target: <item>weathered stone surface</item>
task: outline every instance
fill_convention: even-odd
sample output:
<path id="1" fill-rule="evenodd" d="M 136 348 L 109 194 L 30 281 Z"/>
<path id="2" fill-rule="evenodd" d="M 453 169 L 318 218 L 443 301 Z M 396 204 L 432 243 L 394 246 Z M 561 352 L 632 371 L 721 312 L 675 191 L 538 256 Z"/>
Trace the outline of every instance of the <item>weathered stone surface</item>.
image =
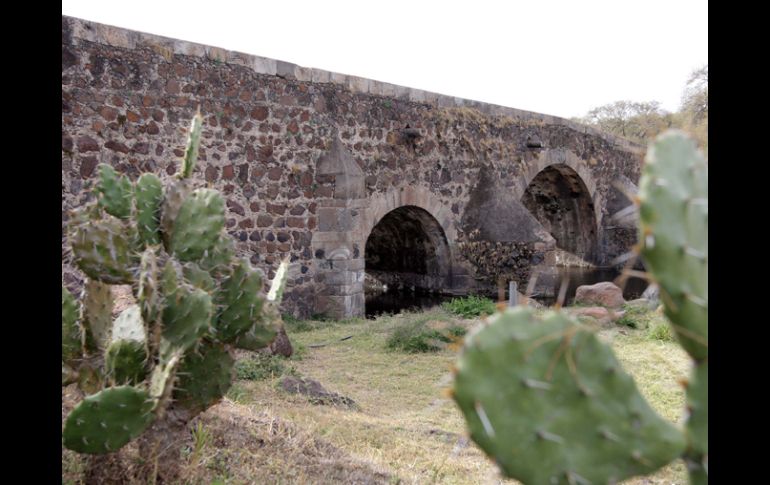
<path id="1" fill-rule="evenodd" d="M 607 308 L 620 308 L 625 302 L 623 297 L 621 288 L 611 282 L 601 282 L 593 285 L 585 285 L 579 286 L 576 290 L 575 303 L 594 305 L 600 305 Z"/>
<path id="2" fill-rule="evenodd" d="M 83 136 L 78 138 L 77 143 L 77 147 L 80 152 L 97 151 L 100 149 L 98 142 L 92 138 L 87 136 Z"/>

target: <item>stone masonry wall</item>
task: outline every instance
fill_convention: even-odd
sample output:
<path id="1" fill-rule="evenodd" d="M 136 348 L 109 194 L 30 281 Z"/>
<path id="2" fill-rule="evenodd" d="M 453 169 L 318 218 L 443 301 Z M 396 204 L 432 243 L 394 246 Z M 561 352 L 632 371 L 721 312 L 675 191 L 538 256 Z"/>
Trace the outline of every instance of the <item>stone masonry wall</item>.
<path id="1" fill-rule="evenodd" d="M 428 194 L 432 204 L 444 207 L 439 218 L 452 248 L 469 194 L 483 165 L 492 167 L 505 188 L 521 197 L 531 179 L 547 164 L 564 163 L 576 169 L 591 193 L 599 222 L 599 252 L 603 263 L 628 250 L 627 235 L 614 237 L 605 200 L 617 199 L 611 182 L 621 176 L 633 182 L 638 181 L 642 152 L 639 146 L 563 119 L 451 97 L 220 49 L 121 29 L 62 16 L 62 245 L 68 210 L 82 204 L 98 163 L 109 163 L 133 179 L 146 170 L 173 173 L 184 148 L 185 130 L 198 105 L 205 118 L 197 175 L 227 197 L 227 227 L 243 253 L 271 279 L 282 257 L 289 256 L 293 262 L 284 310 L 306 317 L 315 312 L 320 270 L 330 256 L 312 241 L 323 219 L 319 207 L 347 207 L 346 211 L 364 210 L 370 219 L 386 208 L 389 194 L 406 188 Z M 317 172 L 318 162 L 338 141 L 362 171 L 363 195 L 341 205 L 332 203 L 342 179 Z M 64 260 L 65 283 L 76 285 L 79 277 Z M 364 253 L 365 236 L 350 251 Z M 453 251 L 455 267 L 468 267 Z"/>

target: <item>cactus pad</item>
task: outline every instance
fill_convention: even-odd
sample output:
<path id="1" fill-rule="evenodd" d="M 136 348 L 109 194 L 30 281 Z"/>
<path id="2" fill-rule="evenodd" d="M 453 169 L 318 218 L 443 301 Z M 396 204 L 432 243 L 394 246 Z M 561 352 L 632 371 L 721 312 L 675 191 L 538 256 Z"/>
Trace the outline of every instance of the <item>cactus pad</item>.
<path id="1" fill-rule="evenodd" d="M 146 337 L 144 323 L 141 317 L 139 305 L 132 305 L 125 309 L 114 322 L 110 345 L 105 353 L 105 366 L 107 377 L 117 384 L 134 383 L 141 382 L 147 374 L 146 363 L 148 358 Z"/>
<path id="2" fill-rule="evenodd" d="M 224 207 L 224 200 L 218 192 L 210 189 L 196 189 L 183 201 L 176 218 L 169 242 L 169 252 L 176 255 L 181 261 L 193 261 L 201 259 L 216 243 L 225 224 Z"/>
<path id="3" fill-rule="evenodd" d="M 121 219 L 126 219 L 130 217 L 131 213 L 133 193 L 133 187 L 127 177 L 123 175 L 119 176 L 112 166 L 105 164 L 98 165 L 99 179 L 96 186 L 96 191 L 98 195 L 98 203 L 109 214 Z"/>
<path id="4" fill-rule="evenodd" d="M 529 308 L 518 308 L 498 315 L 493 323 L 468 336 L 463 354 L 459 361 L 453 396 L 466 418 L 474 441 L 496 461 L 507 476 L 529 483 L 605 483 L 621 481 L 631 476 L 653 472 L 680 455 L 685 447 L 684 435 L 656 414 L 641 396 L 633 380 L 622 368 L 609 348 L 598 340 L 594 334 L 562 314 L 550 312 L 540 322 Z"/>
<path id="5" fill-rule="evenodd" d="M 215 337 L 222 342 L 230 342 L 239 335 L 249 330 L 261 313 L 263 300 L 260 294 L 262 287 L 262 280 L 260 272 L 251 268 L 248 260 L 240 260 L 235 266 L 231 275 L 225 279 L 219 291 L 216 295 L 216 302 L 219 308 L 215 324 Z"/>
<path id="6" fill-rule="evenodd" d="M 211 296 L 203 290 L 192 287 L 186 284 L 181 284 L 174 292 L 166 295 L 166 305 L 163 311 L 163 320 L 161 349 L 162 359 L 171 349 L 189 349 L 209 328 L 213 312 Z"/>
<path id="7" fill-rule="evenodd" d="M 141 241 L 146 245 L 155 245 L 161 242 L 160 234 L 159 230 L 160 226 L 160 211 L 163 198 L 162 184 L 159 178 L 153 174 L 147 173 L 140 176 L 136 184 L 136 218 L 138 234 Z"/>
<path id="8" fill-rule="evenodd" d="M 119 316 L 115 320 L 112 327 L 111 338 L 112 342 L 123 340 L 137 341 L 141 343 L 145 343 L 146 339 L 145 327 L 142 319 L 139 305 L 134 304 L 123 310 Z"/>
<path id="9" fill-rule="evenodd" d="M 204 270 L 210 272 L 215 275 L 225 274 L 229 270 L 229 266 L 235 257 L 235 249 L 232 237 L 223 230 L 211 248 L 205 252 L 203 258 L 198 263 L 199 267 Z"/>
<path id="10" fill-rule="evenodd" d="M 179 175 L 182 178 L 188 178 L 191 176 L 198 158 L 200 141 L 202 128 L 202 118 L 199 108 L 195 115 L 193 118 L 189 129 L 184 158 Z"/>
<path id="11" fill-rule="evenodd" d="M 145 345 L 141 342 L 133 340 L 120 340 L 112 343 L 107 350 L 105 354 L 105 363 L 106 375 L 109 380 L 116 384 L 136 384 L 144 380 L 147 374 L 146 364 L 147 356 Z"/>
<path id="12" fill-rule="evenodd" d="M 65 363 L 82 356 L 82 340 L 81 330 L 78 324 L 78 310 L 76 301 L 69 291 L 62 285 L 62 359 Z"/>
<path id="13" fill-rule="evenodd" d="M 143 253 L 141 257 L 138 279 L 137 299 L 141 310 L 141 314 L 149 333 L 158 319 L 162 310 L 162 300 L 159 285 L 159 274 L 156 247 L 148 247 Z"/>
<path id="14" fill-rule="evenodd" d="M 150 396 L 154 401 L 154 405 L 153 409 L 159 417 L 162 415 L 171 398 L 176 377 L 176 372 L 183 355 L 182 349 L 175 349 L 169 353 L 168 358 L 155 366 L 150 377 L 149 390 Z"/>
<path id="15" fill-rule="evenodd" d="M 237 348 L 254 351 L 263 349 L 269 345 L 274 341 L 278 331 L 278 324 L 280 320 L 271 317 L 266 316 L 256 321 L 248 331 L 240 335 L 233 341 L 233 345 Z M 269 312 L 266 308 L 265 312 Z"/>
<path id="16" fill-rule="evenodd" d="M 666 315 L 669 319 L 680 343 L 695 360 L 702 360 L 708 357 L 708 164 L 690 140 L 682 134 L 674 132 L 659 137 L 648 152 L 639 188 L 642 252 L 643 258 L 660 287 Z"/>
<path id="17" fill-rule="evenodd" d="M 86 397 L 68 416 L 63 433 L 64 445 L 69 449 L 82 453 L 102 454 L 115 451 L 143 432 L 155 417 L 151 412 L 153 403 L 146 391 L 129 386 L 122 386 L 102 390 L 94 395 Z"/>
<path id="18" fill-rule="evenodd" d="M 134 234 L 130 226 L 111 216 L 107 215 L 99 220 L 89 220 L 74 224 L 70 236 L 73 255 L 76 263 L 81 270 L 91 278 L 110 284 L 131 284 L 133 277 L 131 269 L 135 262 L 132 254 Z M 82 221 L 81 217 L 76 216 L 75 220 Z"/>
<path id="19" fill-rule="evenodd" d="M 185 280 L 192 285 L 205 291 L 211 293 L 215 291 L 217 286 L 216 282 L 209 272 L 202 269 L 195 263 L 188 262 L 181 266 Z"/>
<path id="20" fill-rule="evenodd" d="M 193 189 L 192 181 L 188 179 L 184 180 L 174 180 L 166 185 L 160 221 L 162 238 L 166 249 L 169 250 L 169 246 L 171 242 L 171 236 L 173 233 L 176 219 L 184 201 Z"/>
<path id="21" fill-rule="evenodd" d="M 91 352 L 105 349 L 109 344 L 112 320 L 113 297 L 109 286 L 96 280 L 89 280 L 85 282 L 82 306 L 82 313 L 81 320 L 85 328 L 86 333 L 85 337 L 86 349 Z"/>
<path id="22" fill-rule="evenodd" d="M 270 290 L 268 291 L 267 298 L 268 302 L 280 302 L 284 292 L 288 277 L 288 271 L 289 261 L 286 259 L 280 263 L 279 267 L 271 284 Z"/>
<path id="23" fill-rule="evenodd" d="M 686 430 L 688 441 L 688 448 L 685 458 L 690 473 L 691 483 L 696 484 L 707 483 L 708 471 L 708 361 L 697 363 L 687 387 L 687 401 L 688 417 L 686 423 Z"/>
<path id="24" fill-rule="evenodd" d="M 211 406 L 221 399 L 231 386 L 234 360 L 221 344 L 215 344 L 205 343 L 199 347 L 197 352 L 188 353 L 178 369 L 179 381 L 173 395 L 176 402 L 187 409 L 200 412 Z"/>

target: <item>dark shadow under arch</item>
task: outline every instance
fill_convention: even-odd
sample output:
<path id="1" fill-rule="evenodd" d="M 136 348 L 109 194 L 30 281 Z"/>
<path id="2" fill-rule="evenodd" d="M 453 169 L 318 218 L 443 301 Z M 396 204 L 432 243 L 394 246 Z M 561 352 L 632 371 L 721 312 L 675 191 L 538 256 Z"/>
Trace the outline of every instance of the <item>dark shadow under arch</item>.
<path id="1" fill-rule="evenodd" d="M 534 177 L 526 189 L 521 202 L 554 238 L 558 248 L 573 254 L 590 263 L 595 263 L 598 257 L 597 236 L 597 224 L 593 201 L 585 183 L 574 169 L 564 164 L 555 164 L 545 168 Z"/>
<path id="2" fill-rule="evenodd" d="M 393 289 L 410 289 L 437 292 L 445 291 L 449 288 L 450 274 L 450 253 L 446 236 L 439 222 L 428 212 L 420 207 L 407 205 L 395 209 L 387 213 L 372 229 L 367 239 L 365 247 L 365 268 L 367 277 L 371 277 Z"/>

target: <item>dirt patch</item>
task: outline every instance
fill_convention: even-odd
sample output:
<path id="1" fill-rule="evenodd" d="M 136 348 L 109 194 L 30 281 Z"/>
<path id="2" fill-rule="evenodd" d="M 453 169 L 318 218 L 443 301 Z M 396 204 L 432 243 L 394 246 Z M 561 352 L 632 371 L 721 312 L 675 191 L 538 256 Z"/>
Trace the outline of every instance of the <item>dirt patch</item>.
<path id="1" fill-rule="evenodd" d="M 174 445 L 173 453 L 178 453 L 180 466 L 179 483 L 211 483 L 216 480 L 232 483 L 253 483 L 384 484 L 397 482 L 391 474 L 371 463 L 351 456 L 328 442 L 316 437 L 268 411 L 255 412 L 251 407 L 237 404 L 226 399 L 193 419 L 187 426 L 173 432 L 167 441 Z M 63 483 L 101 483 L 130 484 L 149 483 L 156 472 L 162 477 L 162 470 L 155 470 L 152 464 L 141 461 L 137 439 L 116 453 L 95 457 L 79 455 L 62 447 Z M 79 401 L 79 392 L 74 385 L 62 390 L 62 427 L 69 412 Z M 161 480 L 157 483 L 171 483 Z"/>

